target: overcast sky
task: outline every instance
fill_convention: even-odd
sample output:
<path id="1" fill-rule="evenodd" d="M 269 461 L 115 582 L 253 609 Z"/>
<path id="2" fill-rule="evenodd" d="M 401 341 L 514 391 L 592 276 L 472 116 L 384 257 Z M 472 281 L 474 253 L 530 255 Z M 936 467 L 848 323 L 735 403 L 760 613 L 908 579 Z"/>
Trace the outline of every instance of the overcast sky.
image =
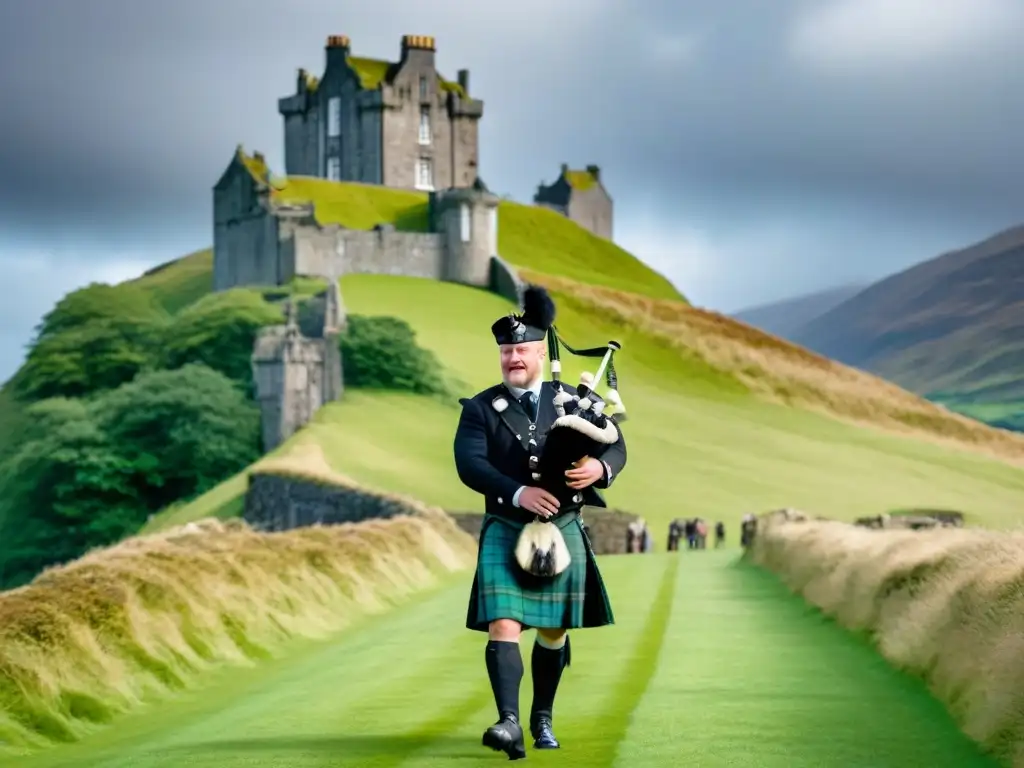
<path id="1" fill-rule="evenodd" d="M 512 3 L 424 0 L 0 0 L 0 273 L 6 277 L 0 302 L 0 382 L 16 369 L 33 326 L 63 293 L 93 280 L 116 281 L 211 242 L 211 189 L 238 143 L 265 153 L 274 169 L 283 173 L 282 129 L 275 100 L 292 92 L 298 66 L 320 72 L 326 35 L 347 33 L 359 55 L 395 59 L 402 34 L 430 34 L 437 38 L 439 68 L 451 79 L 459 67 L 471 69 L 471 91 L 486 102 L 481 129 L 481 175 L 492 189 L 528 201 L 539 181 L 552 181 L 560 164 L 599 164 L 616 205 L 616 240 L 668 276 L 695 303 L 725 312 L 847 282 L 877 278 L 1024 220 L 1024 2 L 1013 0 L 523 0 Z"/>

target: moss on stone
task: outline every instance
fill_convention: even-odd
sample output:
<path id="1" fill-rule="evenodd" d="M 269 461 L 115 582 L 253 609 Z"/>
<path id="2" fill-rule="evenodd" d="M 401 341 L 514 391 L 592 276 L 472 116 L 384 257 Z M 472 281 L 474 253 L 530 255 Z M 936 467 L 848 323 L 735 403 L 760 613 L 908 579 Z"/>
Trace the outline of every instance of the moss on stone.
<path id="1" fill-rule="evenodd" d="M 252 156 L 248 155 L 240 144 L 237 149 L 237 156 L 239 160 L 245 168 L 253 177 L 257 182 L 266 183 L 269 177 L 269 169 L 263 156 L 256 152 Z"/>
<path id="2" fill-rule="evenodd" d="M 387 61 L 369 58 L 349 56 L 347 60 L 349 65 L 358 76 L 362 87 L 367 90 L 375 90 L 384 82 L 393 63 Z"/>
<path id="3" fill-rule="evenodd" d="M 468 100 L 470 98 L 466 92 L 458 82 L 451 82 L 438 75 L 439 86 L 444 91 L 454 93 L 462 99 Z"/>
<path id="4" fill-rule="evenodd" d="M 587 191 L 597 184 L 597 179 L 589 171 L 583 170 L 569 170 L 564 173 L 566 181 L 573 190 L 580 191 Z"/>
<path id="5" fill-rule="evenodd" d="M 388 75 L 397 64 L 389 61 L 362 57 L 349 56 L 347 60 L 349 65 L 357 75 L 363 88 L 367 90 L 375 90 L 388 80 Z M 438 74 L 438 83 L 442 91 L 454 93 L 463 99 L 469 99 L 468 95 L 458 82 L 449 81 Z"/>

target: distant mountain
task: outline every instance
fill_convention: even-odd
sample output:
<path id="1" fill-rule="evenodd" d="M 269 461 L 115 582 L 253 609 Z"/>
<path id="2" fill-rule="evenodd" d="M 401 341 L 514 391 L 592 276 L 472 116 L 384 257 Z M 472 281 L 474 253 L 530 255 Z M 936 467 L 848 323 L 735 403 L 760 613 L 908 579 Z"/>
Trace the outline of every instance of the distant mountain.
<path id="1" fill-rule="evenodd" d="M 837 287 L 780 301 L 746 309 L 732 315 L 732 317 L 754 327 L 785 339 L 791 339 L 803 327 L 825 313 L 854 296 L 867 286 L 861 284 Z"/>
<path id="2" fill-rule="evenodd" d="M 948 404 L 952 408 L 985 403 L 1002 404 L 1004 413 L 1019 412 L 1018 406 L 1024 403 L 1024 225 L 1005 231 L 972 246 L 938 256 L 878 282 L 811 321 L 794 335 L 795 342 L 834 359 L 877 374 L 917 393 Z"/>

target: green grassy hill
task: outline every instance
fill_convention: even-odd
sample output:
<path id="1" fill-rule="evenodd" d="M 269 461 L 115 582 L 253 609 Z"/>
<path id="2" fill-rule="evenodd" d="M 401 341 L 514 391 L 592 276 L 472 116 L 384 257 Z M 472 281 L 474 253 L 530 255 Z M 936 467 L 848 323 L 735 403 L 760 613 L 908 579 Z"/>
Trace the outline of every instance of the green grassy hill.
<path id="1" fill-rule="evenodd" d="M 904 506 L 962 509 L 970 521 L 1005 526 L 1017 521 L 1016 502 L 1024 488 L 1024 440 L 948 412 L 874 377 L 846 368 L 718 314 L 692 309 L 666 280 L 630 254 L 549 211 L 503 202 L 499 220 L 501 253 L 529 278 L 548 285 L 560 303 L 560 328 L 571 343 L 588 346 L 615 337 L 625 345 L 617 360 L 622 393 L 632 419 L 625 425 L 630 466 L 608 498 L 609 504 L 642 514 L 654 525 L 659 542 L 670 518 L 695 515 L 725 520 L 734 532 L 743 513 L 790 505 L 848 519 Z M 312 423 L 274 453 L 276 457 L 300 456 L 314 444 L 333 469 L 367 485 L 405 493 L 452 510 L 479 510 L 481 500 L 457 481 L 450 446 L 459 414 L 458 406 L 405 395 L 350 391 L 343 401 L 323 408 Z M 503 299 L 472 288 L 412 278 L 352 274 L 341 282 L 350 313 L 399 316 L 416 328 L 420 344 L 433 351 L 470 395 L 497 380 L 497 355 L 488 326 L 512 307 Z M 424 199 L 418 194 L 310 179 L 275 182 L 276 194 L 317 202 L 320 218 L 363 227 L 388 219 L 413 228 Z M 152 271 L 132 282 L 152 292 L 166 308 L 175 312 L 205 294 L 211 286 L 212 257 L 204 250 Z M 244 472 L 199 498 L 165 511 L 150 522 L 150 530 L 206 515 L 238 515 L 246 482 Z M 568 380 L 577 377 L 580 368 L 566 359 Z"/>
<path id="2" fill-rule="evenodd" d="M 625 344 L 620 358 L 621 389 L 632 418 L 626 425 L 631 464 L 608 501 L 643 515 L 661 532 L 672 517 L 698 514 L 735 523 L 743 513 L 781 506 L 798 506 L 848 518 L 901 506 L 939 506 L 965 510 L 974 521 L 1011 525 L 1017 517 L 1013 501 L 1024 488 L 1024 442 L 949 413 L 880 380 L 833 363 L 719 315 L 692 309 L 666 281 L 631 255 L 549 211 L 502 202 L 499 225 L 501 254 L 532 279 L 549 285 L 560 301 L 560 327 L 570 341 L 586 346 L 616 337 Z M 403 492 L 452 510 L 479 510 L 479 499 L 456 480 L 451 445 L 459 407 L 403 395 L 350 391 L 343 402 L 327 405 L 309 426 L 274 453 L 276 457 L 298 456 L 315 443 L 333 469 L 371 486 Z M 504 299 L 474 289 L 412 278 L 352 274 L 341 281 L 347 307 L 351 313 L 398 316 L 412 324 L 419 338 L 466 387 L 466 396 L 495 382 L 498 358 L 487 328 L 511 307 Z M 388 219 L 412 230 L 423 226 L 425 196 L 353 184 L 336 184 L 316 179 L 293 179 L 273 184 L 284 200 L 316 202 L 319 220 L 366 228 Z M 243 473 L 194 501 L 166 511 L 151 522 L 150 530 L 212 514 L 238 515 L 247 477 Z M 204 251 L 139 280 L 171 307 L 192 298 L 211 257 Z M 566 376 L 574 379 L 580 368 L 568 360 Z"/>

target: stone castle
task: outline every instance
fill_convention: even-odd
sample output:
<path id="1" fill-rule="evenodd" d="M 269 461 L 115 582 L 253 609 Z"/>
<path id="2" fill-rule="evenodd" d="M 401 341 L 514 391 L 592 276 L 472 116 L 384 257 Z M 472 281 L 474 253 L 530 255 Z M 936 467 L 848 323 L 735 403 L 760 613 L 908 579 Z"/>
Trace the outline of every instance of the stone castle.
<path id="1" fill-rule="evenodd" d="M 335 34 L 327 39 L 325 68 L 321 78 L 299 69 L 295 94 L 279 99 L 278 109 L 284 121 L 286 179 L 273 179 L 262 155 L 237 149 L 213 190 L 215 292 L 242 286 L 281 286 L 300 276 L 327 278 L 329 289 L 319 299 L 323 314 L 316 330 L 301 329 L 292 305 L 286 325 L 265 329 L 256 341 L 253 356 L 254 378 L 262 413 L 264 449 L 270 451 L 308 421 L 322 404 L 342 397 L 342 368 L 336 339 L 346 323 L 338 278 L 351 273 L 393 274 L 459 283 L 484 288 L 517 301 L 521 285 L 517 274 L 498 254 L 498 197 L 489 191 L 478 173 L 478 129 L 484 103 L 470 95 L 468 70 L 459 70 L 456 81 L 448 81 L 436 70 L 434 37 L 404 35 L 398 62 L 352 56 L 349 37 Z M 287 191 L 290 177 L 366 184 L 427 192 L 426 231 L 399 231 L 392 225 L 380 225 L 369 231 L 319 223 L 314 205 Z M 600 237 L 612 238 L 612 200 L 603 186 L 597 165 L 575 172 L 564 164 L 555 183 L 539 187 L 533 202 L 559 212 Z"/>

